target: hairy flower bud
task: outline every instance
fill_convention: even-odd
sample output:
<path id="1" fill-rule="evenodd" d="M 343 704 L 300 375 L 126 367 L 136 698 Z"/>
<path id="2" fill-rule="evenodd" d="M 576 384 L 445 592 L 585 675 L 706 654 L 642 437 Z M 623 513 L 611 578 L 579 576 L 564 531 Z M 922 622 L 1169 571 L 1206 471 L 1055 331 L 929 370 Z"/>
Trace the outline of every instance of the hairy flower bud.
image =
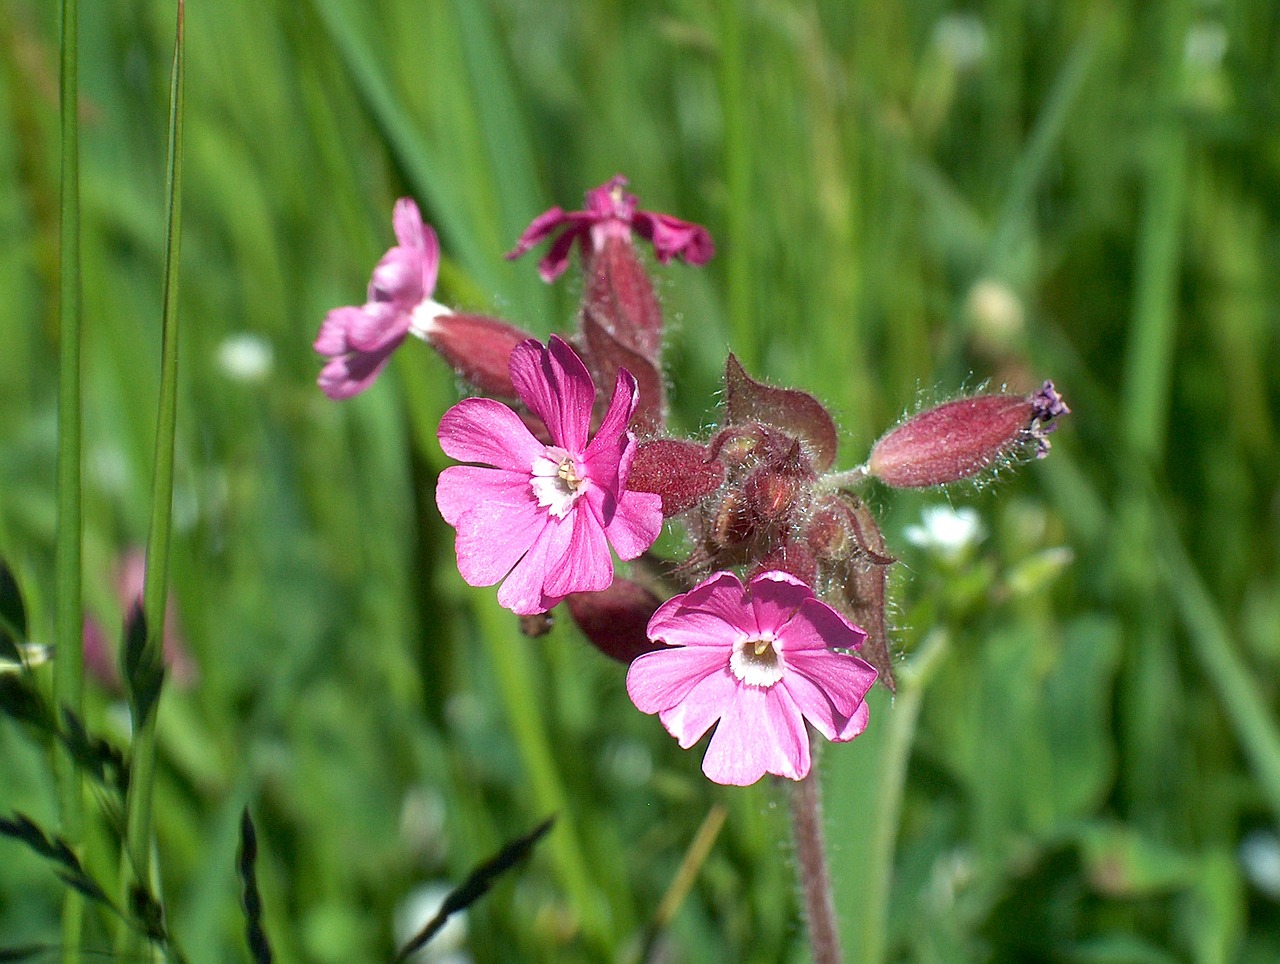
<path id="1" fill-rule="evenodd" d="M 991 394 L 959 399 L 922 412 L 887 433 L 874 446 L 867 464 L 868 474 L 895 488 L 933 487 L 971 477 L 1018 455 L 1032 445 L 1038 458 L 1048 452 L 1047 436 L 1056 426 L 1052 420 L 1070 411 L 1048 380 L 1040 391 L 1030 396 Z"/>
<path id="2" fill-rule="evenodd" d="M 515 398 L 518 394 L 510 378 L 508 361 L 512 350 L 532 335 L 501 320 L 485 316 L 460 313 L 439 314 L 423 332 L 423 337 L 462 378 L 485 394 L 505 398 Z"/>
<path id="3" fill-rule="evenodd" d="M 583 592 L 570 594 L 566 600 L 571 615 L 587 639 L 605 655 L 624 663 L 629 663 L 641 654 L 663 648 L 663 644 L 651 641 L 646 632 L 648 622 L 661 603 L 658 597 L 637 583 L 621 578 L 616 578 L 607 589 L 597 592 Z"/>
<path id="4" fill-rule="evenodd" d="M 663 517 L 670 517 L 686 511 L 720 486 L 724 476 L 724 470 L 720 463 L 711 459 L 706 448 L 695 442 L 673 439 L 657 439 L 639 444 L 628 481 L 628 490 L 655 493 L 661 497 Z"/>

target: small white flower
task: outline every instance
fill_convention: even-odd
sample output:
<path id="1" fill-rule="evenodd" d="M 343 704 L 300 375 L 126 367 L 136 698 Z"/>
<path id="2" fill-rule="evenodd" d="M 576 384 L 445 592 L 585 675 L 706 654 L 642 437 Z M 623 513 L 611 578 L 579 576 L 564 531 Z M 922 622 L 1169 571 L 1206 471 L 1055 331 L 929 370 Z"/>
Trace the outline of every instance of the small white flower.
<path id="1" fill-rule="evenodd" d="M 397 946 L 402 947 L 409 943 L 439 911 L 452 888 L 448 883 L 437 881 L 419 885 L 401 901 L 395 912 L 395 927 Z M 469 964 L 471 957 L 462 950 L 469 935 L 465 910 L 450 916 L 444 925 L 425 946 L 408 960 L 422 964 Z"/>
<path id="2" fill-rule="evenodd" d="M 1225 26 L 1218 21 L 1204 20 L 1194 24 L 1189 28 L 1185 39 L 1184 52 L 1185 60 L 1189 65 L 1203 69 L 1215 69 L 1221 66 L 1229 45 L 1229 37 Z"/>
<path id="3" fill-rule="evenodd" d="M 1257 889 L 1273 900 L 1280 900 L 1280 841 L 1274 833 L 1262 830 L 1255 830 L 1246 835 L 1239 845 L 1239 858 L 1246 877 Z"/>
<path id="4" fill-rule="evenodd" d="M 935 47 L 956 69 L 961 71 L 978 66 L 988 54 L 989 42 L 987 29 L 981 19 L 974 15 L 965 13 L 951 13 L 940 18 L 935 25 L 932 37 Z"/>
<path id="5" fill-rule="evenodd" d="M 933 505 L 925 508 L 922 513 L 922 525 L 909 525 L 903 533 L 907 541 L 919 547 L 949 558 L 954 558 L 982 539 L 986 535 L 977 512 L 969 507 L 955 509 L 948 505 Z"/>
<path id="6" fill-rule="evenodd" d="M 251 333 L 237 333 L 229 336 L 222 341 L 217 350 L 217 361 L 224 374 L 232 380 L 248 383 L 262 382 L 271 374 L 274 363 L 273 347 L 264 337 Z"/>

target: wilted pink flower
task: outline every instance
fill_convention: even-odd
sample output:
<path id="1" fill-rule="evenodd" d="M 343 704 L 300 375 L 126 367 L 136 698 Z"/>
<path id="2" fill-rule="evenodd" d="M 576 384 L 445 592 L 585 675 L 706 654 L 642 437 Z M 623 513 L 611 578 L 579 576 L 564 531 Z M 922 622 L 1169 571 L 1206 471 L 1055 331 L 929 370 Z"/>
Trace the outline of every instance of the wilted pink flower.
<path id="1" fill-rule="evenodd" d="M 517 257 L 559 231 L 548 252 L 539 262 L 539 272 L 544 281 L 551 282 L 565 270 L 572 245 L 577 240 L 585 252 L 600 252 L 610 236 L 629 240 L 632 231 L 653 243 L 657 259 L 664 264 L 678 256 L 689 264 L 702 265 L 714 255 L 714 245 L 706 228 L 668 215 L 637 210 L 637 198 L 625 191 L 628 179 L 618 174 L 603 185 L 586 193 L 586 211 L 566 212 L 557 206 L 538 216 L 520 237 L 515 248 L 505 256 L 509 259 Z"/>
<path id="2" fill-rule="evenodd" d="M 83 625 L 84 668 L 108 690 L 117 693 L 123 691 L 116 648 L 100 622 L 92 616 L 86 616 Z M 180 687 L 189 687 L 199 681 L 199 669 L 190 653 L 178 618 L 174 601 L 171 595 L 166 606 L 162 644 L 164 660 L 172 679 Z M 114 581 L 115 593 L 128 621 L 136 607 L 141 605 L 145 579 L 145 552 L 137 547 L 126 550 L 118 563 Z"/>
<path id="3" fill-rule="evenodd" d="M 450 467 L 440 475 L 436 500 L 444 519 L 456 528 L 458 567 L 467 584 L 484 587 L 504 580 L 498 594 L 499 603 L 522 616 L 546 611 L 572 592 L 602 590 L 613 581 L 611 546 L 623 560 L 637 557 L 654 543 L 662 527 L 661 498 L 654 494 L 627 491 L 626 485 L 637 443 L 626 427 L 637 404 L 636 381 L 625 369 L 619 371 L 611 404 L 594 438 L 587 440 L 596 388 L 581 359 L 567 343 L 553 335 L 547 347 L 531 339 L 514 348 L 509 359 L 510 376 L 521 401 L 545 424 L 551 445 L 538 441 L 512 409 L 492 399 L 466 398 L 444 414 L 439 430 L 440 445 L 451 458 L 483 464 Z"/>
<path id="4" fill-rule="evenodd" d="M 317 381 L 327 396 L 336 400 L 349 398 L 367 389 L 411 331 L 424 339 L 439 317 L 449 315 L 449 309 L 431 299 L 436 284 L 440 259 L 439 243 L 434 230 L 423 222 L 417 204 L 410 198 L 400 198 L 394 207 L 393 222 L 398 244 L 385 254 L 373 271 L 365 305 L 341 307 L 328 312 L 313 346 L 316 351 L 330 358 Z"/>
<path id="5" fill-rule="evenodd" d="M 812 760 L 805 719 L 831 741 L 849 741 L 865 729 L 869 714 L 864 698 L 878 675 L 873 667 L 845 650 L 858 649 L 867 634 L 815 597 L 811 588 L 785 572 L 765 572 L 753 578 L 745 589 L 735 574 L 723 570 L 688 592 L 671 598 L 656 611 L 648 626 L 649 636 L 673 647 L 641 655 L 633 662 L 627 676 L 627 692 L 641 712 L 658 713 L 663 725 L 687 749 L 719 721 L 703 760 L 703 773 L 717 783 L 746 786 L 768 773 L 799 780 L 808 774 Z"/>

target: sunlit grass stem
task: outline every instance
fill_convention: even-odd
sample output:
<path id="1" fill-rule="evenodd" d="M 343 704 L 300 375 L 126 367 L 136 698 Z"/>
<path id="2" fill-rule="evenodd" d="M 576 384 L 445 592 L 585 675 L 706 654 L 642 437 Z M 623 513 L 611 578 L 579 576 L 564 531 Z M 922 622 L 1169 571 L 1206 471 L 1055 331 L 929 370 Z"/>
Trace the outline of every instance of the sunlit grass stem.
<path id="1" fill-rule="evenodd" d="M 184 0 L 178 0 L 174 54 L 171 83 L 166 195 L 167 199 L 161 376 L 152 489 L 150 532 L 147 549 L 143 606 L 147 629 L 142 665 L 154 665 L 163 660 L 162 645 L 167 592 L 167 577 L 171 528 L 176 424 L 179 320 L 178 313 L 178 283 L 180 255 L 183 111 Z M 153 799 L 156 759 L 156 727 L 159 701 L 151 700 L 143 707 L 131 706 L 134 730 L 126 820 L 126 880 L 134 881 L 153 894 L 157 891 L 152 865 Z"/>
<path id="2" fill-rule="evenodd" d="M 60 96 L 61 148 L 59 314 L 59 357 L 56 548 L 55 553 L 55 636 L 57 643 L 54 680 L 54 704 L 82 716 L 84 664 L 82 644 L 82 566 L 83 532 L 82 503 L 81 281 L 80 244 L 78 93 L 78 0 L 62 0 Z M 59 749 L 56 764 L 61 837 L 74 850 L 79 853 L 84 832 L 84 799 L 80 773 L 69 754 Z M 62 961 L 79 962 L 85 899 L 72 887 L 65 888 L 62 923 Z"/>

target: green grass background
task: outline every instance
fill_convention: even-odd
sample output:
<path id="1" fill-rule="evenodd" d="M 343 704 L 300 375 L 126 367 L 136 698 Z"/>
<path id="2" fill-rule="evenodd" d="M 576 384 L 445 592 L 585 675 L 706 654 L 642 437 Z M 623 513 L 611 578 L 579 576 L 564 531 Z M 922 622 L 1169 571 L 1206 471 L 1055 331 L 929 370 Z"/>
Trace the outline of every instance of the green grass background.
<path id="1" fill-rule="evenodd" d="M 161 714 L 157 828 L 169 923 L 192 962 L 244 960 L 234 864 L 237 817 L 247 802 L 258 819 L 268 931 L 282 961 L 360 962 L 389 958 L 395 908 L 418 882 L 452 880 L 554 810 L 561 822 L 528 865 L 471 911 L 469 951 L 478 962 L 625 959 L 711 806 L 727 804 L 730 818 L 666 935 L 668 961 L 804 961 L 782 788 L 717 788 L 623 692 L 623 669 L 586 648 L 566 620 L 546 640 L 525 641 L 488 591 L 463 586 L 432 497 L 438 417 L 459 395 L 452 373 L 421 344 L 408 344 L 373 391 L 344 405 L 322 398 L 310 344 L 326 309 L 360 300 L 371 267 L 391 242 L 391 203 L 411 193 L 443 238 L 442 300 L 546 333 L 570 328 L 577 283 L 543 286 L 531 262 L 500 259 L 532 216 L 624 171 L 645 206 L 707 224 L 720 249 L 708 268 L 660 268 L 675 425 L 693 433 L 715 424 L 718 372 L 730 348 L 756 376 L 816 392 L 838 415 L 844 468 L 906 410 L 988 380 L 1024 388 L 1052 376 L 1074 408 L 1047 461 L 942 494 L 871 493 L 896 554 L 893 621 L 907 686 L 895 702 L 877 693 L 868 734 L 822 756 L 837 899 L 850 960 L 1267 961 L 1280 957 L 1280 891 L 1251 878 L 1241 842 L 1280 848 L 1280 740 L 1276 728 L 1280 633 L 1280 343 L 1280 6 L 1270 0 L 939 3 L 491 0 L 225 0 L 188 3 L 182 362 L 172 586 L 201 683 L 167 693 Z M 167 3 L 83 0 L 81 14 L 88 609 L 119 626 L 110 573 L 118 554 L 145 539 L 159 361 L 165 130 L 174 12 Z M 43 0 L 0 0 L 0 551 L 21 576 L 38 639 L 51 637 L 57 258 L 57 11 Z M 0 944 L 56 940 L 61 886 L 47 867 L 6 841 L 0 860 Z M 12 723 L 0 722 L 0 808 L 55 819 L 48 754 Z M 925 505 L 949 501 L 981 512 L 986 540 L 950 562 L 912 547 L 902 535 Z M 234 381 L 217 360 L 226 338 L 249 333 L 270 345 L 275 367 L 264 382 Z M 114 880 L 112 828 L 94 819 L 89 862 Z M 90 725 L 120 735 L 115 697 L 90 687 Z M 90 916 L 89 945 L 111 947 L 107 923 Z"/>

